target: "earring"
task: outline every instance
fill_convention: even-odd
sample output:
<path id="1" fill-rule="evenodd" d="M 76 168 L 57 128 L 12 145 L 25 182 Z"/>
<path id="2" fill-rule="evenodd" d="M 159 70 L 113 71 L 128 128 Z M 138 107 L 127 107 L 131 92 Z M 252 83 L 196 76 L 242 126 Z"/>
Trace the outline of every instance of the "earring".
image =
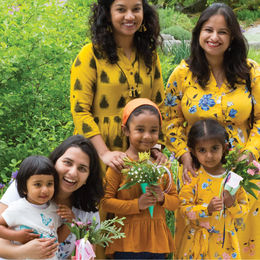
<path id="1" fill-rule="evenodd" d="M 138 30 L 139 32 L 143 32 L 147 31 L 147 30 L 144 24 L 142 24 Z"/>
<path id="2" fill-rule="evenodd" d="M 229 47 L 228 50 L 229 53 L 231 51 L 231 47 Z"/>
<path id="3" fill-rule="evenodd" d="M 108 31 L 106 32 L 112 33 L 112 28 L 109 24 L 106 29 Z"/>

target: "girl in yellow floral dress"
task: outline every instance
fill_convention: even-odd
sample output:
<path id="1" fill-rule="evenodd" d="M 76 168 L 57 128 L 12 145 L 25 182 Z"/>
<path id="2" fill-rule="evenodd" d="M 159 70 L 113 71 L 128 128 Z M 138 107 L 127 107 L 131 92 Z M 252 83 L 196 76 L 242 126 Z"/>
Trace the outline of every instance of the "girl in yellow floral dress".
<path id="1" fill-rule="evenodd" d="M 259 159 L 260 143 L 260 68 L 257 63 L 247 58 L 247 44 L 235 15 L 231 8 L 222 3 L 214 3 L 203 11 L 194 29 L 191 44 L 191 56 L 175 68 L 168 81 L 166 89 L 166 124 L 167 146 L 179 159 L 183 167 L 182 176 L 185 182 L 189 181 L 188 171 L 195 175 L 191 156 L 187 146 L 187 134 L 190 128 L 196 121 L 206 118 L 213 118 L 224 126 L 229 135 L 229 141 L 232 146 L 241 145 L 243 149 L 249 151 L 249 160 Z M 239 220 L 238 233 L 242 256 L 246 259 L 251 258 L 260 259 L 260 240 L 260 199 L 256 200 L 249 194 L 250 206 L 250 211 L 246 220 Z M 174 237 L 179 240 L 182 236 L 181 224 Z M 178 246 L 178 240 L 175 245 Z"/>
<path id="2" fill-rule="evenodd" d="M 229 192 L 223 189 L 223 183 L 225 182 L 226 172 L 222 165 L 225 154 L 228 148 L 228 135 L 224 128 L 216 121 L 212 119 L 207 119 L 196 122 L 191 128 L 188 137 L 188 146 L 191 152 L 194 163 L 198 169 L 197 173 L 197 177 L 192 177 L 191 182 L 187 185 L 183 185 L 179 195 L 181 201 L 180 212 L 185 219 L 186 224 L 182 235 L 182 239 L 177 250 L 177 259 L 241 259 L 238 239 L 234 224 L 235 218 L 245 217 L 248 211 L 248 202 L 247 195 L 243 188 L 240 188 L 234 196 L 231 196 Z"/>

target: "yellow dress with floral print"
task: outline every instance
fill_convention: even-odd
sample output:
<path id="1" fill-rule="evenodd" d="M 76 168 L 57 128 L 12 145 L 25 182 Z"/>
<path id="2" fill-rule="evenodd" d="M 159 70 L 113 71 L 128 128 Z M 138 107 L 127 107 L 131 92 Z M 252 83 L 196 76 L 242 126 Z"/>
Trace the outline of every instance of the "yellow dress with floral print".
<path id="1" fill-rule="evenodd" d="M 248 60 L 250 68 L 252 95 L 248 91 L 245 84 L 236 84 L 234 89 L 230 89 L 224 81 L 221 87 L 217 87 L 216 80 L 211 72 L 209 82 L 204 91 L 193 77 L 186 62 L 183 60 L 172 73 L 168 81 L 166 88 L 166 97 L 165 101 L 166 109 L 166 115 L 165 119 L 167 142 L 167 147 L 175 153 L 176 157 L 179 157 L 188 151 L 187 144 L 187 134 L 193 123 L 201 119 L 207 118 L 211 118 L 215 119 L 225 127 L 229 135 L 229 139 L 232 146 L 239 144 L 246 150 L 251 151 L 257 160 L 259 158 L 260 144 L 260 66 L 252 60 Z M 250 195 L 248 195 L 250 202 L 250 211 L 245 225 L 245 219 L 240 219 L 237 224 L 238 234 L 241 250 L 241 254 L 244 259 L 253 258 L 260 259 L 260 247 L 255 246 L 260 243 L 260 219 L 258 211 L 260 206 L 260 199 L 256 200 Z M 182 235 L 182 226 L 176 223 L 177 226 L 175 238 L 177 247 Z M 254 121 L 253 128 L 250 129 L 248 121 L 252 108 L 252 100 L 254 104 Z M 181 217 L 175 220 L 182 223 Z"/>
<path id="2" fill-rule="evenodd" d="M 248 209 L 248 202 L 247 195 L 243 188 L 241 188 L 237 191 L 235 204 L 231 207 L 226 209 L 221 212 L 214 212 L 210 216 L 207 207 L 213 197 L 219 196 L 219 195 L 225 175 L 215 176 L 209 174 L 201 167 L 198 171 L 198 177 L 193 177 L 191 183 L 182 187 L 179 196 L 181 201 L 180 212 L 185 219 L 185 226 L 179 246 L 177 249 L 177 259 L 241 259 L 240 255 L 239 244 L 234 224 L 234 219 L 246 216 Z"/>
<path id="3" fill-rule="evenodd" d="M 88 138 L 100 134 L 110 150 L 126 151 L 127 147 L 126 137 L 123 136 L 121 129 L 121 121 L 123 108 L 131 100 L 137 97 L 150 99 L 158 105 L 163 115 L 164 93 L 164 89 L 160 63 L 158 55 L 156 60 L 152 66 L 151 71 L 146 67 L 142 58 L 138 57 L 135 50 L 132 51 L 130 60 L 125 56 L 122 49 L 118 48 L 117 52 L 120 60 L 114 64 L 110 64 L 106 58 L 94 48 L 92 42 L 83 47 L 73 63 L 71 70 L 71 93 L 70 97 L 71 107 L 71 111 L 75 127 L 75 134 L 81 134 Z"/>
<path id="4" fill-rule="evenodd" d="M 233 146 L 239 144 L 247 150 L 251 151 L 257 159 L 259 158 L 260 144 L 260 68 L 258 64 L 250 60 L 249 63 L 251 67 L 251 78 L 252 98 L 245 84 L 236 84 L 234 89 L 230 89 L 225 81 L 220 88 L 218 87 L 215 78 L 211 72 L 209 82 L 204 91 L 196 81 L 188 67 L 187 63 L 183 60 L 176 68 L 171 75 L 166 86 L 166 97 L 165 101 L 166 109 L 166 125 L 167 145 L 169 149 L 175 153 L 177 158 L 187 152 L 187 134 L 191 126 L 198 120 L 206 118 L 212 118 L 216 120 L 225 127 L 229 135 L 230 142 Z M 254 118 L 255 122 L 250 132 L 248 121 L 252 108 L 252 99 L 254 102 Z"/>

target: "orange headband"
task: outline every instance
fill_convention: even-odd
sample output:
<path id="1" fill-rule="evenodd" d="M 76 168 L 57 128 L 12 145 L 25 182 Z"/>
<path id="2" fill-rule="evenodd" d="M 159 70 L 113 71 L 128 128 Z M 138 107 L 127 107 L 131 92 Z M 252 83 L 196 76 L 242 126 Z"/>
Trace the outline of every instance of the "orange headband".
<path id="1" fill-rule="evenodd" d="M 146 98 L 136 98 L 127 103 L 125 107 L 124 106 L 122 121 L 122 125 L 125 126 L 128 119 L 132 112 L 137 108 L 143 105 L 150 105 L 157 109 L 158 112 L 160 116 L 161 126 L 162 124 L 162 117 L 160 111 L 158 107 L 155 103 L 150 100 Z"/>

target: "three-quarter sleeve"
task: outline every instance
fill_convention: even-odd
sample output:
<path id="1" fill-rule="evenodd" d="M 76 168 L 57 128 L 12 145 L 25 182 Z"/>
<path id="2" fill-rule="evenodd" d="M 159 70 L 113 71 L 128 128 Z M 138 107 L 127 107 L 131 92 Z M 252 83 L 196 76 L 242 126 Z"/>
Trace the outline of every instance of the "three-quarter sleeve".
<path id="1" fill-rule="evenodd" d="M 92 112 L 92 108 L 94 96 L 94 90 L 97 84 L 97 76 L 95 56 L 93 52 L 92 44 L 88 44 L 82 49 L 76 58 L 71 68 L 71 86 L 70 95 L 71 111 L 75 127 L 77 133 L 89 138 L 95 135 L 100 134 L 99 128 L 94 119 Z"/>
<path id="2" fill-rule="evenodd" d="M 182 113 L 181 104 L 182 93 L 184 92 L 183 85 L 185 75 L 187 71 L 184 61 L 178 66 L 175 69 L 172 73 L 167 83 L 165 96 L 165 122 L 167 142 L 167 146 L 169 150 L 174 152 L 176 157 L 178 158 L 188 151 L 187 146 L 187 139 L 185 129 L 185 119 Z"/>
<path id="3" fill-rule="evenodd" d="M 252 97 L 254 104 L 254 120 L 253 127 L 250 132 L 248 140 L 244 148 L 246 150 L 247 150 L 251 151 L 254 155 L 257 160 L 259 158 L 260 140 L 260 67 L 256 62 L 250 61 L 249 63 L 251 67 L 251 81 Z"/>

